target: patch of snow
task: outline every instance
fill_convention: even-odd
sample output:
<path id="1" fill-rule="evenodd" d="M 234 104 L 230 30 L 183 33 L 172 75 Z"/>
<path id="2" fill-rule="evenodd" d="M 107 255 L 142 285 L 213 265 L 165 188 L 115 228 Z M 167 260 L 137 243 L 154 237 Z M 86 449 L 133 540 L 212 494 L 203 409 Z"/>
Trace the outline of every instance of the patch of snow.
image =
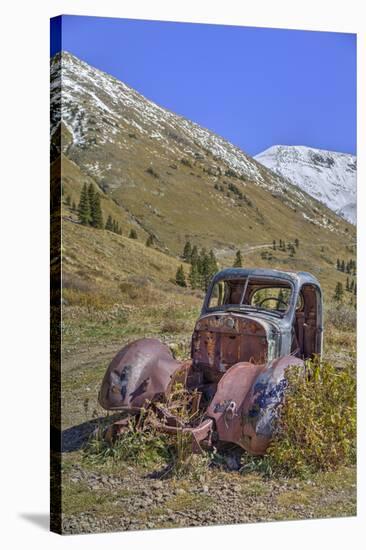
<path id="1" fill-rule="evenodd" d="M 324 204 L 329 208 L 352 223 L 356 223 L 355 207 L 356 201 L 356 190 L 357 162 L 355 156 L 348 154 L 328 151 L 302 146 L 288 146 L 276 145 L 255 156 L 256 160 L 274 172 L 285 178 L 304 191 Z"/>

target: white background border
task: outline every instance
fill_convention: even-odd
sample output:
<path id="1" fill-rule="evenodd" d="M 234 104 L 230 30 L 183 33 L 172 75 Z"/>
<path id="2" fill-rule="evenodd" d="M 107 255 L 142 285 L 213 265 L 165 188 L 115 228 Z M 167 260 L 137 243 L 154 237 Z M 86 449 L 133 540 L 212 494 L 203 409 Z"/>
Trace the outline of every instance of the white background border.
<path id="1" fill-rule="evenodd" d="M 325 545 L 330 548 L 361 547 L 362 527 L 365 520 L 365 442 L 363 421 L 359 421 L 359 441 L 358 518 L 264 524 L 66 537 L 51 534 L 39 524 L 48 512 L 49 400 L 49 316 L 48 312 L 49 204 L 48 128 L 49 110 L 49 18 L 62 13 L 225 24 L 347 32 L 358 32 L 358 240 L 359 342 L 358 419 L 365 419 L 365 329 L 365 285 L 363 281 L 365 266 L 365 185 L 365 104 L 366 32 L 362 1 L 312 0 L 258 0 L 254 2 L 234 1 L 185 0 L 178 3 L 159 0 L 126 0 L 122 2 L 107 0 L 54 0 L 48 3 L 14 1 L 2 4 L 0 42 L 1 50 L 1 118 L 0 133 L 2 144 L 0 211 L 1 236 L 1 302 L 1 440 L 0 451 L 1 469 L 1 525 L 0 538 L 3 548 L 87 548 L 91 550 L 107 543 L 110 549 L 157 545 L 160 550 L 203 546 L 210 549 L 235 545 L 260 548 L 318 548 Z"/>

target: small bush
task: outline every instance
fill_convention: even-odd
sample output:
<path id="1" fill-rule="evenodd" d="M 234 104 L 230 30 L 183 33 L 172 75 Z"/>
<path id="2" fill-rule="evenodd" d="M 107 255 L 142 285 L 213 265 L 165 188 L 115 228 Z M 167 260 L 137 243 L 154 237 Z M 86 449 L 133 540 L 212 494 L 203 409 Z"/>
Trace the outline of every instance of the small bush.
<path id="1" fill-rule="evenodd" d="M 76 291 L 85 292 L 90 292 L 94 290 L 94 288 L 92 284 L 84 278 L 79 277 L 76 275 L 66 272 L 62 272 L 62 289 L 71 289 Z"/>
<path id="2" fill-rule="evenodd" d="M 151 428 L 137 428 L 135 419 L 134 418 L 129 421 L 128 429 L 120 435 L 112 445 L 107 442 L 103 437 L 103 433 L 101 429 L 93 436 L 84 450 L 84 459 L 91 464 L 102 464 L 109 461 L 114 462 L 122 462 L 135 465 L 137 464 L 144 467 L 153 467 L 165 464 L 169 457 L 169 451 L 167 443 L 167 436 L 163 434 L 159 434 Z"/>
<path id="3" fill-rule="evenodd" d="M 152 176 L 157 179 L 159 179 L 159 174 L 151 167 L 150 167 L 146 169 L 146 172 Z"/>
<path id="4" fill-rule="evenodd" d="M 183 164 L 185 166 L 192 168 L 192 164 L 191 163 L 188 159 L 184 158 L 183 157 L 180 161 L 182 165 Z"/>
<path id="5" fill-rule="evenodd" d="M 162 320 L 160 330 L 164 333 L 179 333 L 189 331 L 191 327 L 191 319 L 186 317 L 187 312 L 181 310 L 177 308 L 168 308 L 161 310 Z"/>
<path id="6" fill-rule="evenodd" d="M 164 333 L 170 333 L 174 334 L 183 332 L 188 329 L 187 325 L 188 324 L 183 321 L 178 319 L 168 318 L 163 321 L 161 325 L 161 332 Z"/>
<path id="7" fill-rule="evenodd" d="M 77 306 L 84 307 L 90 309 L 101 310 L 103 311 L 109 309 L 114 305 L 115 301 L 113 296 L 108 295 L 97 292 L 87 291 L 83 291 L 71 288 L 63 288 L 62 294 L 64 302 L 71 306 Z"/>
<path id="8" fill-rule="evenodd" d="M 338 329 L 350 331 L 356 329 L 357 317 L 357 313 L 355 307 L 349 306 L 342 304 L 338 305 L 331 305 L 326 311 L 325 317 L 327 322 L 331 324 Z"/>
<path id="9" fill-rule="evenodd" d="M 119 284 L 119 288 L 124 302 L 136 305 L 155 305 L 163 299 L 163 295 L 159 289 L 154 286 L 147 277 L 131 276 Z"/>
<path id="10" fill-rule="evenodd" d="M 267 473 L 306 476 L 320 470 L 331 470 L 343 465 L 354 463 L 356 459 L 356 383 L 354 367 L 349 366 L 340 370 L 329 364 L 315 360 L 306 364 L 305 372 L 294 369 L 289 369 L 287 376 L 289 386 L 288 393 L 280 411 L 277 430 L 268 450 L 268 456 L 261 460 L 260 469 L 267 469 Z"/>

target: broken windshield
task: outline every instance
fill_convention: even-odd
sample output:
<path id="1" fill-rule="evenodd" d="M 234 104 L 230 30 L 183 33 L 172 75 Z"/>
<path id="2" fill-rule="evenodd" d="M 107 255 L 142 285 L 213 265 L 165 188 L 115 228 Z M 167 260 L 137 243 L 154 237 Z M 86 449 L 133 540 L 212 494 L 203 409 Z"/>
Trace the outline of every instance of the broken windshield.
<path id="1" fill-rule="evenodd" d="M 208 309 L 245 309 L 262 310 L 275 313 L 284 314 L 288 311 L 291 301 L 292 291 L 292 287 L 290 283 L 284 280 L 278 279 L 261 279 L 248 277 L 247 278 L 220 280 L 213 287 L 208 302 Z"/>

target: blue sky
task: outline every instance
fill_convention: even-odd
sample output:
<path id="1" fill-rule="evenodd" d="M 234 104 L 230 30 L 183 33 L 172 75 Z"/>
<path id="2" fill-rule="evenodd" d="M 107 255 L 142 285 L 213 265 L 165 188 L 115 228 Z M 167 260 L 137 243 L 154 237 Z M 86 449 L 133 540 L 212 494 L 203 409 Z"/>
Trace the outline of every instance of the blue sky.
<path id="1" fill-rule="evenodd" d="M 62 45 L 60 41 L 59 19 L 51 23 L 51 56 L 62 47 L 92 65 L 118 78 L 158 104 L 192 120 L 224 137 L 253 156 L 274 144 L 303 145 L 356 154 L 356 34 L 351 34 L 164 22 L 76 16 L 62 16 Z"/>

